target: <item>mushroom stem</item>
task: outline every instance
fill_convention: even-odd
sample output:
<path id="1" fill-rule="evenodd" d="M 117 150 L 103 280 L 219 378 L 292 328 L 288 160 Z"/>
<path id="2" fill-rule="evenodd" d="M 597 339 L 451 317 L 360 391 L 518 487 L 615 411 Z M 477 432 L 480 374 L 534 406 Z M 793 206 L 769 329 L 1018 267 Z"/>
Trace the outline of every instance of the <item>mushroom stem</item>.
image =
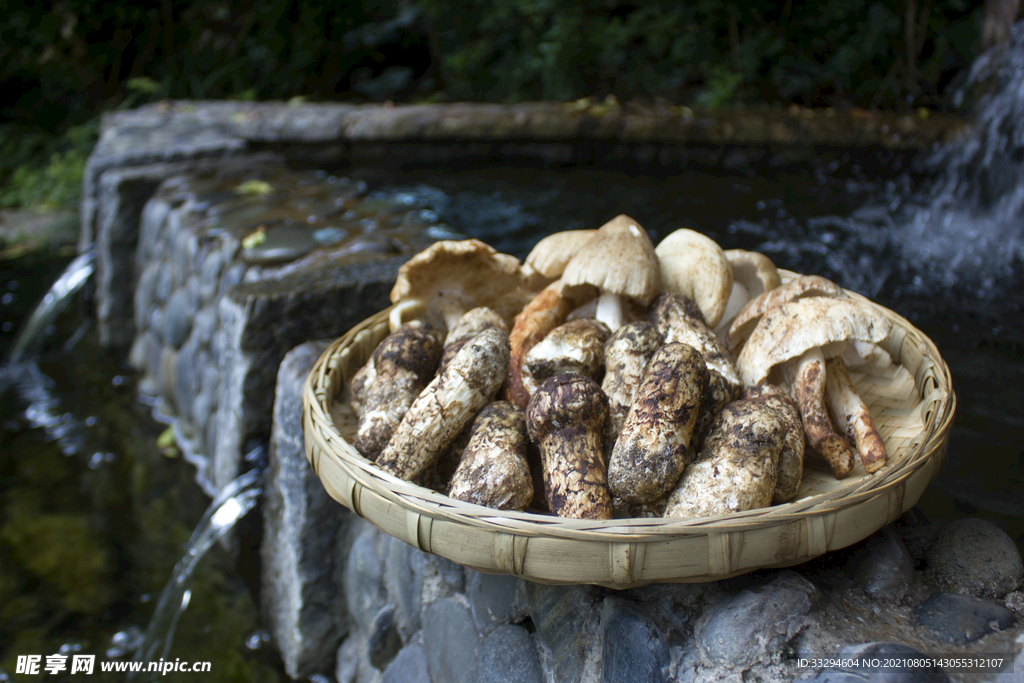
<path id="1" fill-rule="evenodd" d="M 556 281 L 536 295 L 515 318 L 513 328 L 509 336 L 511 348 L 506 386 L 502 398 L 525 410 L 532 393 L 524 384 L 523 364 L 527 353 L 552 330 L 564 323 L 567 317 L 577 304 L 574 298 L 561 294 L 560 282 Z"/>
<path id="2" fill-rule="evenodd" d="M 606 324 L 613 333 L 616 330 L 624 324 L 625 320 L 623 309 L 621 296 L 612 292 L 603 291 L 597 301 L 595 317 L 598 320 Z"/>
<path id="3" fill-rule="evenodd" d="M 807 351 L 798 358 L 786 364 L 787 379 L 792 389 L 793 395 L 799 406 L 808 445 L 828 462 L 836 479 L 842 479 L 849 475 L 854 465 L 854 453 L 849 443 L 833 429 L 825 401 L 826 372 L 824 359 L 820 348 L 816 347 Z"/>
<path id="4" fill-rule="evenodd" d="M 868 408 L 856 391 L 843 360 L 839 357 L 826 359 L 826 395 L 836 427 L 856 443 L 858 451 L 866 472 L 872 473 L 884 466 L 887 462 L 887 453 L 883 442 Z"/>
<path id="5" fill-rule="evenodd" d="M 543 465 L 545 495 L 550 510 L 558 516 L 579 519 L 611 519 L 612 507 L 603 454 L 602 435 L 608 412 L 608 399 L 594 381 L 580 375 L 560 374 L 546 380 L 530 400 L 526 414 L 529 435 L 539 448 Z"/>

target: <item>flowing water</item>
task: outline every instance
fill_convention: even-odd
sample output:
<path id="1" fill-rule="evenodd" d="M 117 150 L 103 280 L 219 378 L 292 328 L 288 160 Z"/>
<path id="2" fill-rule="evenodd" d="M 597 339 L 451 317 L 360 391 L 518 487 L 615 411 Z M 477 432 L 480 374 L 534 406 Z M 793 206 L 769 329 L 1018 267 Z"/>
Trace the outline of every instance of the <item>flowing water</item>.
<path id="1" fill-rule="evenodd" d="M 224 487 L 213 500 L 185 547 L 184 556 L 175 567 L 168 583 L 161 595 L 142 641 L 136 649 L 133 661 L 145 664 L 168 661 L 176 627 L 181 614 L 187 607 L 191 598 L 191 586 L 197 564 L 215 543 L 232 530 L 237 522 L 256 505 L 262 492 L 263 473 L 261 469 L 255 469 L 247 472 Z M 247 456 L 247 460 L 264 459 L 261 447 Z"/>
<path id="2" fill-rule="evenodd" d="M 1021 387 L 1024 383 L 1024 126 L 1024 34 L 1018 26 L 1005 53 L 979 61 L 976 80 L 981 83 L 976 134 L 916 162 L 916 173 L 906 171 L 903 158 L 836 153 L 815 165 L 776 168 L 769 162 L 714 168 L 629 166 L 546 168 L 513 164 L 445 169 L 358 169 L 371 192 L 430 209 L 445 224 L 523 258 L 539 237 L 557 230 L 594 227 L 622 212 L 632 215 L 658 239 L 679 226 L 701 230 L 726 247 L 761 250 L 787 270 L 820 273 L 903 314 L 934 340 L 951 368 L 960 406 L 942 473 L 920 503 L 927 514 L 940 521 L 970 515 L 995 521 L 1024 548 L 1024 414 Z M 31 315 L 28 308 L 68 260 L 59 259 L 29 265 L 0 264 L 0 351 L 18 362 L 5 368 L 0 403 L 0 678 L 14 670 L 16 654 L 86 653 L 127 661 L 129 656 L 213 661 L 218 680 L 279 680 L 284 678 L 260 626 L 252 593 L 256 540 L 240 529 L 239 558 L 233 558 L 213 541 L 254 503 L 260 487 L 254 473 L 209 507 L 182 461 L 159 454 L 155 444 L 161 429 L 135 399 L 135 379 L 118 358 L 99 348 L 80 307 Z M 55 286 L 67 304 L 82 282 L 71 276 Z M 69 269 L 86 278 L 86 260 Z"/>

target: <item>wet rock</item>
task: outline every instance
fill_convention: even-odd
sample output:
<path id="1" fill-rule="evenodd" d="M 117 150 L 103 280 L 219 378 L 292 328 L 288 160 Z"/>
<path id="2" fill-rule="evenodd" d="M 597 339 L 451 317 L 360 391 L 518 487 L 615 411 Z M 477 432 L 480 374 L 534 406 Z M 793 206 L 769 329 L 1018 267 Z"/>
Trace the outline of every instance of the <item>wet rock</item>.
<path id="1" fill-rule="evenodd" d="M 935 593 L 919 606 L 916 611 L 916 624 L 928 629 L 941 641 L 958 644 L 973 642 L 995 631 L 1008 628 L 1013 622 L 1013 615 L 1002 606 L 983 599 L 968 595 L 948 593 Z"/>
<path id="2" fill-rule="evenodd" d="M 1005 596 L 1005 605 L 1007 609 L 1019 616 L 1024 616 L 1024 591 L 1015 591 Z"/>
<path id="3" fill-rule="evenodd" d="M 611 596 L 604 600 L 602 616 L 603 636 L 602 669 L 601 683 L 663 683 L 668 680 L 668 669 L 670 662 L 670 652 L 664 635 L 648 614 L 637 604 L 622 598 Z"/>
<path id="4" fill-rule="evenodd" d="M 494 575 L 469 570 L 469 578 L 466 592 L 471 608 L 475 624 L 481 632 L 487 634 L 495 625 L 517 621 L 526 615 L 518 600 L 519 588 L 519 579 L 511 575 Z"/>
<path id="5" fill-rule="evenodd" d="M 301 420 L 301 391 L 310 367 L 327 346 L 327 342 L 309 342 L 291 350 L 281 364 L 278 374 L 268 472 L 264 487 L 261 598 L 267 626 L 279 648 L 286 672 L 293 678 L 304 678 L 322 669 L 334 654 L 340 639 L 348 630 L 350 609 L 353 614 L 361 607 L 372 609 L 365 604 L 346 607 L 346 593 L 337 582 L 337 564 L 345 559 L 338 558 L 335 549 L 344 538 L 347 530 L 356 518 L 330 498 L 306 462 Z M 358 597 L 372 603 L 373 589 L 373 560 L 364 553 L 357 556 L 354 547 L 350 556 L 348 580 L 357 582 Z"/>
<path id="6" fill-rule="evenodd" d="M 302 272 L 271 280 L 238 285 L 221 299 L 219 312 L 221 323 L 220 365 L 227 370 L 222 377 L 220 400 L 218 406 L 219 435 L 214 456 L 215 484 L 221 488 L 237 476 L 244 443 L 250 440 L 267 437 L 277 367 L 286 352 L 308 339 L 336 338 L 365 318 L 389 305 L 388 297 L 403 257 L 386 261 L 357 264 L 344 268 L 327 268 L 313 272 Z"/>
<path id="7" fill-rule="evenodd" d="M 495 628 L 484 640 L 478 669 L 477 683 L 544 683 L 545 679 L 536 647 L 530 635 L 525 628 L 510 624 L 503 624 Z"/>
<path id="8" fill-rule="evenodd" d="M 926 575 L 939 589 L 948 592 L 962 593 L 990 599 L 999 599 L 1020 586 L 1024 570 L 1020 553 L 1012 539 L 1001 529 L 983 520 L 968 518 L 953 521 L 943 528 L 925 554 L 927 566 Z"/>
<path id="9" fill-rule="evenodd" d="M 317 242 L 312 229 L 303 226 L 283 225 L 274 227 L 266 231 L 266 240 L 257 246 L 243 250 L 242 257 L 248 263 L 256 265 L 264 265 L 289 262 L 301 257 L 317 246 Z"/>
<path id="10" fill-rule="evenodd" d="M 938 526 L 932 523 L 918 507 L 912 507 L 890 526 L 891 530 L 901 539 L 915 563 L 921 561 L 925 552 L 934 540 L 938 532 Z"/>
<path id="11" fill-rule="evenodd" d="M 190 340 L 175 357 L 174 378 L 174 397 L 175 413 L 191 422 L 191 416 L 194 399 L 200 388 L 197 376 L 197 369 L 203 367 L 202 359 L 198 357 L 198 348 L 197 340 Z"/>
<path id="12" fill-rule="evenodd" d="M 359 653 L 362 648 L 362 642 L 357 636 L 350 636 L 344 640 L 339 648 L 336 656 L 335 677 L 339 683 L 354 683 L 357 677 L 359 669 L 360 661 Z"/>
<path id="13" fill-rule="evenodd" d="M 695 638 L 704 661 L 711 666 L 748 667 L 779 649 L 810 623 L 809 617 L 817 590 L 808 580 L 793 572 L 783 572 L 771 582 L 758 588 L 744 590 L 710 607 L 698 620 L 695 626 Z"/>
<path id="14" fill-rule="evenodd" d="M 936 667 L 885 667 L 885 659 L 925 657 L 924 653 L 908 645 L 900 643 L 872 642 L 845 647 L 838 656 L 857 662 L 861 665 L 819 670 L 816 676 L 810 679 L 811 683 L 863 683 L 867 681 L 874 681 L 878 683 L 948 683 L 950 679 L 943 669 Z"/>
<path id="15" fill-rule="evenodd" d="M 198 342 L 204 345 L 209 345 L 213 340 L 219 321 L 216 307 L 212 305 L 208 305 L 197 312 L 193 321 L 193 326 Z"/>
<path id="16" fill-rule="evenodd" d="M 458 597 L 446 597 L 432 602 L 424 611 L 422 637 L 432 680 L 453 683 L 476 683 L 477 668 L 482 642 L 473 622 L 469 608 Z"/>
<path id="17" fill-rule="evenodd" d="M 551 652 L 551 665 L 556 680 L 574 683 L 581 681 L 585 669 L 596 667 L 598 654 L 592 646 L 598 637 L 599 615 L 597 604 L 602 597 L 602 591 L 592 586 L 575 585 L 563 586 L 550 586 L 526 581 L 526 597 L 531 618 L 537 629 L 536 633 Z"/>
<path id="18" fill-rule="evenodd" d="M 191 329 L 191 324 L 195 311 L 192 305 L 190 296 L 184 288 L 179 288 L 170 296 L 164 309 L 163 322 L 164 342 L 175 348 L 180 348 L 187 338 Z"/>
<path id="19" fill-rule="evenodd" d="M 367 639 L 367 650 L 370 663 L 376 668 L 383 670 L 395 657 L 402 647 L 402 641 L 394 617 L 394 605 L 386 605 L 375 617 L 370 627 Z"/>
<path id="20" fill-rule="evenodd" d="M 210 304 L 216 297 L 219 289 L 220 279 L 224 263 L 223 256 L 219 250 L 211 250 L 204 259 L 200 271 L 200 280 L 199 295 L 203 306 Z"/>
<path id="21" fill-rule="evenodd" d="M 345 589 L 348 610 L 360 630 L 368 632 L 376 615 L 385 605 L 388 597 L 384 585 L 384 563 L 378 552 L 378 544 L 383 544 L 382 533 L 367 522 L 358 522 L 360 530 L 352 545 L 348 556 L 345 575 Z"/>
<path id="22" fill-rule="evenodd" d="M 883 528 L 879 533 L 867 539 L 855 553 L 847 565 L 847 571 L 868 595 L 877 600 L 899 602 L 904 596 L 915 577 L 913 562 L 909 553 L 900 538 L 888 528 Z"/>
<path id="23" fill-rule="evenodd" d="M 429 673 L 426 653 L 421 643 L 415 642 L 404 647 L 384 670 L 381 679 L 382 683 L 432 683 Z"/>

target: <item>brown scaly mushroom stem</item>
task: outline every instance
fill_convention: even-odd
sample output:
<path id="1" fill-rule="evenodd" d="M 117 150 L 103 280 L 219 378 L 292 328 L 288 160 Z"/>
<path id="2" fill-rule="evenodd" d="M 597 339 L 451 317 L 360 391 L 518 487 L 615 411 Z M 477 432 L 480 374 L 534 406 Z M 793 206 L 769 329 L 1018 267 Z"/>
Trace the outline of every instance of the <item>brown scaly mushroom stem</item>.
<path id="1" fill-rule="evenodd" d="M 499 314 L 489 307 L 478 307 L 466 312 L 449 330 L 445 340 L 440 366 L 442 370 L 466 343 L 483 330 L 493 328 L 498 329 L 507 334 L 509 330 L 507 324 Z"/>
<path id="2" fill-rule="evenodd" d="M 604 351 L 605 343 L 611 334 L 608 326 L 596 319 L 578 319 L 563 324 L 553 330 L 527 353 L 525 361 L 525 370 L 537 385 L 553 375 L 563 373 L 577 373 L 598 381 L 604 368 Z"/>
<path id="3" fill-rule="evenodd" d="M 855 443 L 866 472 L 872 473 L 884 466 L 887 462 L 887 453 L 883 442 L 868 408 L 856 391 L 844 363 L 839 356 L 825 360 L 826 374 L 826 394 L 837 429 L 843 432 Z"/>
<path id="4" fill-rule="evenodd" d="M 794 399 L 772 384 L 761 384 L 747 389 L 740 398 L 744 400 L 762 401 L 779 411 L 784 423 L 784 444 L 779 458 L 778 477 L 772 503 L 777 504 L 788 502 L 796 496 L 802 481 L 805 446 L 804 430 L 798 405 Z"/>
<path id="5" fill-rule="evenodd" d="M 362 379 L 361 385 L 351 387 L 361 408 L 356 436 L 353 445 L 366 458 L 374 460 L 386 446 L 409 408 L 436 370 L 442 351 L 442 335 L 428 323 L 418 320 L 405 323 L 381 342 L 371 356 L 372 371 L 365 371 L 361 379 L 358 372 L 353 380 Z M 367 380 L 372 373 L 373 381 L 366 387 Z"/>
<path id="6" fill-rule="evenodd" d="M 562 374 L 550 378 L 543 383 L 530 401 L 527 410 L 527 426 L 531 438 L 538 446 L 542 456 L 545 491 L 549 509 L 558 516 L 579 519 L 611 519 L 612 509 L 602 448 L 602 433 L 608 413 L 607 398 L 594 381 L 580 375 Z"/>
<path id="7" fill-rule="evenodd" d="M 523 510 L 532 500 L 534 493 L 531 476 L 527 462 L 527 447 L 529 440 L 524 412 L 510 403 L 498 400 L 484 408 L 473 422 L 471 435 L 458 468 L 452 478 L 449 496 L 454 499 L 502 510 Z"/>
<path id="8" fill-rule="evenodd" d="M 621 432 L 613 448 L 608 467 L 609 487 L 616 507 L 626 504 L 651 504 L 672 490 L 684 469 L 693 457 L 690 443 L 708 381 L 708 371 L 699 352 L 686 344 L 669 343 L 660 347 L 648 364 Z"/>
<path id="9" fill-rule="evenodd" d="M 771 504 L 776 485 L 779 454 L 783 445 L 783 420 L 777 411 L 762 401 L 738 400 L 727 405 L 716 418 L 698 457 L 684 472 L 677 486 L 669 496 L 665 516 L 683 518 L 705 517 L 766 507 Z"/>
<path id="10" fill-rule="evenodd" d="M 527 353 L 552 330 L 564 323 L 570 312 L 576 308 L 578 302 L 576 298 L 562 294 L 559 281 L 548 286 L 534 297 L 515 318 L 514 324 L 510 335 L 510 357 L 505 388 L 502 398 L 525 410 L 535 387 L 528 388 L 524 385 L 523 364 Z"/>
<path id="11" fill-rule="evenodd" d="M 605 345 L 605 374 L 602 383 L 602 389 L 608 397 L 610 413 L 605 430 L 605 448 L 609 455 L 626 419 L 648 363 L 662 343 L 660 336 L 652 323 L 644 321 L 636 321 L 619 328 L 608 340 Z"/>
<path id="12" fill-rule="evenodd" d="M 377 462 L 382 470 L 407 481 L 414 481 L 433 465 L 456 437 L 484 406 L 490 402 L 502 384 L 508 364 L 508 335 L 494 328 L 481 332 L 463 347 L 447 367 L 432 380 L 411 405 Z"/>
<path id="13" fill-rule="evenodd" d="M 350 383 L 350 407 L 357 418 L 361 416 L 364 401 L 366 396 L 374 382 L 376 373 L 372 359 L 371 359 L 354 374 Z"/>
<path id="14" fill-rule="evenodd" d="M 734 400 L 742 390 L 743 384 L 738 373 L 727 352 L 719 340 L 703 321 L 693 301 L 682 295 L 666 292 L 657 297 L 648 310 L 648 320 L 654 324 L 661 335 L 665 343 L 677 342 L 686 344 L 696 349 L 704 358 L 709 371 L 715 371 L 728 385 L 728 400 Z"/>
<path id="15" fill-rule="evenodd" d="M 812 348 L 795 360 L 788 363 L 785 367 L 786 376 L 800 409 L 807 444 L 828 463 L 836 479 L 842 479 L 849 475 L 854 466 L 855 456 L 850 444 L 834 430 L 825 401 L 826 373 L 825 361 L 819 348 Z"/>

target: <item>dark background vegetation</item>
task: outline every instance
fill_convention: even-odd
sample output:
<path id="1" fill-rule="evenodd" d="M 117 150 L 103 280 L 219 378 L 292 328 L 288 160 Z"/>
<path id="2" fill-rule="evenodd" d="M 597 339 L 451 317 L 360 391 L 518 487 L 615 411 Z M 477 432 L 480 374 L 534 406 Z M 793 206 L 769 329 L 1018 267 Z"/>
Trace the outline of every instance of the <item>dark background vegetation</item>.
<path id="1" fill-rule="evenodd" d="M 75 200 L 82 167 L 104 111 L 167 98 L 293 99 L 361 102 L 390 100 L 396 102 L 572 100 L 587 96 L 717 107 L 737 105 L 939 109 L 951 107 L 951 94 L 979 49 L 984 10 L 981 2 L 966 0 L 820 0 L 815 2 L 698 0 L 684 3 L 667 0 L 377 0 L 328 3 L 283 0 L 243 3 L 232 0 L 64 0 L 12 3 L 0 20 L 0 206 L 69 204 Z"/>

